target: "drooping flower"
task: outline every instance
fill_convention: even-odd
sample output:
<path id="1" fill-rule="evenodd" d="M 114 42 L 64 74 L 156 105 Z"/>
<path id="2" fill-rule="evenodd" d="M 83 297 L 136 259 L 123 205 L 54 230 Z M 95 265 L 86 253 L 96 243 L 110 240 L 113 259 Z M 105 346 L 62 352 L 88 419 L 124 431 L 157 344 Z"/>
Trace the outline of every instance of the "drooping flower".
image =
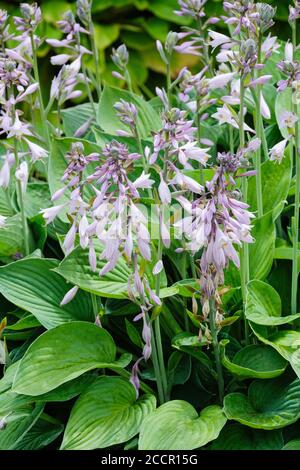
<path id="1" fill-rule="evenodd" d="M 286 139 L 284 139 L 271 148 L 269 153 L 270 155 L 270 160 L 275 161 L 279 163 L 281 163 L 284 156 L 285 151 L 288 140 Z"/>

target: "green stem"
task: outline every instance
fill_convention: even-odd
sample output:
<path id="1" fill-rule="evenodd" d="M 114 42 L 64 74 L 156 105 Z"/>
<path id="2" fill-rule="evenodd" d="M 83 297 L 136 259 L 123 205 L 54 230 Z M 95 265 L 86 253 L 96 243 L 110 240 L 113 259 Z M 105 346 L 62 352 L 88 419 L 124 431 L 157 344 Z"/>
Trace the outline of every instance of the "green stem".
<path id="1" fill-rule="evenodd" d="M 21 217 L 22 228 L 24 240 L 24 246 L 25 256 L 28 256 L 30 252 L 29 247 L 28 232 L 28 228 L 26 216 L 25 211 L 24 201 L 22 188 L 21 181 L 17 179 L 17 193 Z M 16 166 L 19 167 L 18 146 L 17 140 L 15 137 L 14 139 L 14 151 Z"/>
<path id="2" fill-rule="evenodd" d="M 247 243 L 244 243 L 241 250 L 241 285 L 243 301 L 244 321 L 245 331 L 245 335 L 246 345 L 249 341 L 249 329 L 248 322 L 245 315 L 246 301 L 246 287 L 249 280 L 249 254 L 248 247 Z M 245 144 L 244 127 L 244 102 L 245 90 L 243 80 L 241 76 L 240 95 L 240 107 L 239 126 L 240 148 L 244 148 Z M 248 186 L 246 177 L 242 177 L 242 190 L 244 202 L 247 202 L 247 194 Z"/>
<path id="3" fill-rule="evenodd" d="M 197 103 L 196 108 L 196 118 L 197 134 L 197 138 L 198 146 L 201 147 L 201 125 L 200 106 L 200 101 L 198 96 L 196 102 Z M 199 164 L 200 174 L 200 181 L 203 186 L 204 184 L 204 174 L 203 169 L 201 163 Z"/>
<path id="4" fill-rule="evenodd" d="M 93 311 L 95 318 L 96 319 L 98 315 L 99 311 L 99 309 L 97 297 L 95 294 L 91 294 L 91 298 L 92 302 Z"/>
<path id="5" fill-rule="evenodd" d="M 167 71 L 166 75 L 167 81 L 167 95 L 169 104 L 171 107 L 171 67 L 169 62 L 167 65 Z"/>
<path id="6" fill-rule="evenodd" d="M 129 72 L 126 68 L 125 77 L 128 88 L 128 89 L 132 94 L 133 92 L 133 90 L 131 77 Z"/>
<path id="7" fill-rule="evenodd" d="M 98 99 L 100 100 L 101 95 L 102 91 L 102 83 L 100 71 L 99 59 L 99 55 L 97 46 L 95 40 L 95 36 L 94 25 L 91 17 L 90 16 L 89 23 L 89 27 L 91 43 L 92 50 L 95 63 L 96 75 L 97 89 Z"/>
<path id="8" fill-rule="evenodd" d="M 213 300 L 210 301 L 210 312 L 209 316 L 210 322 L 210 327 L 215 358 L 218 381 L 218 385 L 219 399 L 221 405 L 222 405 L 224 396 L 224 383 L 223 374 L 220 356 L 220 350 L 218 340 L 218 333 L 215 319 L 216 317 L 216 312 L 215 305 Z"/>
<path id="9" fill-rule="evenodd" d="M 84 77 L 84 79 L 88 96 L 90 104 L 91 104 L 92 110 L 95 120 L 96 122 L 97 120 L 97 115 L 95 107 L 95 105 L 91 91 L 88 81 L 88 78 L 86 68 L 84 64 L 83 63 L 83 58 L 82 61 L 82 70 Z"/>
<path id="10" fill-rule="evenodd" d="M 47 122 L 47 117 L 44 106 L 41 88 L 41 82 L 40 82 L 38 66 L 37 59 L 36 46 L 35 48 L 34 35 L 32 31 L 30 35 L 31 41 L 33 60 L 33 68 L 35 81 L 39 84 L 38 92 L 39 96 L 39 100 L 41 117 L 44 133 L 46 137 L 49 150 L 51 149 L 51 142 L 48 125 Z"/>
<path id="11" fill-rule="evenodd" d="M 295 199 L 294 221 L 293 234 L 293 255 L 292 278 L 292 283 L 291 304 L 292 314 L 297 313 L 297 304 L 298 282 L 298 245 L 299 223 L 299 206 L 300 184 L 300 157 L 299 148 L 300 144 L 299 139 L 299 125 L 296 121 L 295 128 L 295 166 L 296 176 Z M 293 39 L 293 45 L 294 55 L 296 50 L 297 44 L 296 25 L 296 21 L 292 25 Z M 295 96 L 293 96 L 293 111 L 297 117 L 298 114 L 298 109 L 296 91 L 295 92 Z"/>
<path id="12" fill-rule="evenodd" d="M 154 336 L 154 332 L 151 324 L 150 322 L 151 332 L 151 357 L 153 364 L 156 380 L 157 384 L 158 394 L 160 404 L 163 404 L 165 401 L 165 399 L 161 375 L 158 359 L 156 344 Z"/>
<path id="13" fill-rule="evenodd" d="M 167 392 L 168 388 L 166 371 L 164 362 L 164 358 L 162 344 L 160 326 L 160 319 L 158 314 L 154 321 L 155 339 L 157 347 L 157 355 L 160 372 L 162 383 L 163 390 L 165 401 L 167 401 Z M 160 289 L 161 273 L 158 273 L 156 277 L 155 286 L 155 293 L 159 298 Z M 162 245 L 161 234 L 159 237 L 158 246 L 157 261 L 162 260 Z"/>
<path id="14" fill-rule="evenodd" d="M 255 163 L 256 177 L 256 190 L 257 204 L 258 216 L 259 218 L 263 216 L 263 209 L 262 186 L 261 163 L 261 147 L 260 145 L 256 153 Z M 256 131 L 257 137 L 262 140 L 263 127 L 263 123 L 262 121 L 260 107 L 261 109 L 261 85 L 257 85 L 257 90 L 256 113 L 256 117 L 255 121 Z M 260 32 L 259 36 L 258 51 L 258 63 L 261 63 L 261 54 L 262 36 Z M 258 70 L 257 77 L 260 75 Z"/>

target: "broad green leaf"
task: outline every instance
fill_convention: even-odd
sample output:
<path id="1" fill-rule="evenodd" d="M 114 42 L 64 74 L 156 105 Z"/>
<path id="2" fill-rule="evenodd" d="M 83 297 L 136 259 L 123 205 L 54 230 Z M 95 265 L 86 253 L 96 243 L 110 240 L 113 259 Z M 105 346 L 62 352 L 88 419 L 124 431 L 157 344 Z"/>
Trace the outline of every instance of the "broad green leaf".
<path id="1" fill-rule="evenodd" d="M 29 218 L 36 216 L 41 210 L 51 206 L 50 197 L 50 193 L 49 188 L 47 183 L 42 183 L 29 183 L 27 186 L 27 190 L 24 199 L 24 203 L 26 215 Z"/>
<path id="2" fill-rule="evenodd" d="M 185 401 L 181 400 L 174 400 L 166 403 L 161 406 L 144 420 L 141 428 L 139 440 L 139 450 L 192 450 L 203 446 L 209 442 L 217 438 L 226 421 L 225 417 L 222 410 L 219 406 L 210 406 L 202 410 L 199 416 L 192 405 Z"/>
<path id="3" fill-rule="evenodd" d="M 115 42 L 119 35 L 120 30 L 120 26 L 116 24 L 95 24 L 94 28 L 95 32 L 95 39 L 96 45 L 100 50 L 104 50 L 105 49 L 113 43 Z"/>
<path id="4" fill-rule="evenodd" d="M 267 277 L 272 267 L 275 247 L 276 233 L 271 211 L 260 218 L 254 219 L 253 226 L 251 233 L 255 241 L 249 245 L 249 255 L 250 275 L 250 279 L 263 279 Z"/>
<path id="5" fill-rule="evenodd" d="M 218 438 L 211 444 L 211 450 L 281 450 L 283 445 L 283 439 L 280 430 L 270 431 L 254 430 L 248 427 L 237 424 L 231 424 L 223 428 Z"/>
<path id="6" fill-rule="evenodd" d="M 224 410 L 228 419 L 232 419 L 252 428 L 268 430 L 279 429 L 295 422 L 300 418 L 300 381 L 298 378 L 289 384 L 285 377 L 266 381 L 256 380 L 252 382 L 248 390 L 248 396 L 241 393 L 232 393 L 226 396 L 224 400 Z"/>
<path id="7" fill-rule="evenodd" d="M 136 399 L 136 392 L 131 383 L 121 378 L 115 377 L 99 377 L 91 387 L 79 397 L 72 410 L 65 432 L 63 442 L 61 448 L 68 450 L 88 450 L 98 448 L 104 448 L 125 442 L 138 434 L 141 425 L 146 416 L 154 410 L 156 405 L 156 400 L 154 395 L 143 395 L 138 399 Z"/>
<path id="8" fill-rule="evenodd" d="M 21 360 L 18 367 L 14 380 L 12 390 L 17 393 L 35 396 L 48 392 L 92 369 L 110 367 L 116 366 L 116 347 L 110 334 L 105 330 L 93 324 L 84 322 L 71 322 L 59 326 L 42 334 L 32 343 Z"/>
<path id="9" fill-rule="evenodd" d="M 93 114 L 92 107 L 91 103 L 86 103 L 64 109 L 61 112 L 63 119 L 63 124 L 65 135 L 68 137 L 73 137 L 76 131 L 84 124 L 91 119 Z M 97 105 L 95 102 L 94 106 L 97 107 Z"/>
<path id="10" fill-rule="evenodd" d="M 5 329 L 4 333 L 4 335 L 7 330 L 12 331 L 18 331 L 26 329 L 29 329 L 37 327 L 41 325 L 34 315 L 30 314 L 28 315 L 24 315 L 24 317 L 19 319 L 17 322 L 11 325 L 7 325 Z"/>
<path id="11" fill-rule="evenodd" d="M 43 410 L 43 404 L 31 404 L 23 406 L 19 408 L 14 408 L 10 413 L 3 415 L 1 413 L 1 419 L 4 419 L 5 426 L 0 433 L 0 450 L 12 450 L 16 449 L 19 443 L 24 437 L 29 430 L 33 427 L 36 421 L 37 421 Z"/>
<path id="12" fill-rule="evenodd" d="M 280 246 L 275 248 L 274 257 L 274 259 L 278 259 L 293 260 L 293 247 L 289 246 Z M 298 251 L 298 273 L 300 270 L 300 251 Z"/>
<path id="13" fill-rule="evenodd" d="M 292 163 L 289 151 L 287 149 L 284 159 L 280 165 L 276 164 L 274 161 L 268 160 L 263 163 L 261 167 L 262 179 L 263 208 L 266 215 L 269 211 L 274 212 L 273 220 L 279 215 L 277 211 L 274 210 L 281 202 L 286 200 L 291 182 L 292 172 Z M 248 202 L 250 205 L 252 211 L 257 211 L 256 184 L 256 178 L 254 176 L 249 178 L 248 191 Z"/>
<path id="14" fill-rule="evenodd" d="M 279 354 L 288 361 L 296 374 L 300 379 L 300 332 L 291 330 L 282 330 L 272 334 L 268 334 L 267 328 L 257 325 L 253 323 L 250 323 L 251 328 L 259 340 L 265 344 L 269 345 L 276 349 Z"/>
<path id="15" fill-rule="evenodd" d="M 174 11 L 179 9 L 177 0 L 164 0 L 163 2 L 160 0 L 152 0 L 149 3 L 149 10 L 156 16 L 162 19 L 183 25 L 189 25 L 191 22 L 191 18 L 184 16 L 177 16 Z"/>
<path id="16" fill-rule="evenodd" d="M 281 449 L 284 450 L 299 451 L 300 449 L 300 439 L 294 439 L 285 444 L 283 448 Z"/>
<path id="17" fill-rule="evenodd" d="M 152 131 L 156 131 L 160 129 L 161 123 L 159 116 L 152 106 L 141 97 L 137 95 L 121 89 L 110 87 L 105 87 L 102 93 L 98 113 L 98 123 L 105 132 L 115 135 L 117 130 L 129 130 L 126 126 L 120 122 L 113 107 L 115 103 L 121 99 L 123 99 L 135 105 L 138 111 L 137 126 L 141 138 L 145 138 L 150 135 Z"/>
<path id="18" fill-rule="evenodd" d="M 0 227 L 0 257 L 12 257 L 18 253 L 24 254 L 24 240 L 22 230 L 21 217 L 20 213 L 16 215 L 6 219 L 4 227 Z"/>
<path id="19" fill-rule="evenodd" d="M 18 261 L 2 267 L 0 267 L 0 292 L 11 302 L 21 308 L 33 314 L 46 329 L 52 328 L 62 323 L 74 320 L 81 320 L 92 321 L 94 317 L 90 296 L 83 292 L 78 292 L 75 298 L 67 305 L 60 307 L 60 302 L 71 287 L 56 273 L 53 270 L 59 263 L 55 260 L 31 258 Z"/>
<path id="20" fill-rule="evenodd" d="M 225 345 L 230 342 L 227 340 L 222 340 L 220 343 L 222 359 L 222 364 L 234 375 L 241 379 L 255 378 L 266 379 L 277 377 L 283 373 L 288 363 L 273 349 L 266 345 L 251 345 L 247 346 L 236 353 L 231 361 L 225 354 Z"/>
<path id="21" fill-rule="evenodd" d="M 292 322 L 300 317 L 300 313 L 295 315 L 281 316 L 281 300 L 279 295 L 273 287 L 268 284 L 258 280 L 254 280 L 247 284 L 246 311 L 246 316 L 249 321 L 260 325 L 273 326 L 280 325 Z"/>
<path id="22" fill-rule="evenodd" d="M 109 297 L 118 299 L 125 298 L 127 293 L 128 278 L 132 274 L 124 259 L 120 258 L 115 268 L 104 276 L 100 277 L 99 272 L 106 263 L 106 261 L 100 260 L 99 256 L 102 250 L 100 243 L 95 243 L 95 247 L 97 258 L 97 269 L 95 273 L 91 270 L 88 258 L 88 250 L 84 250 L 79 247 L 72 251 L 73 252 L 63 260 L 55 270 L 59 274 L 69 282 L 78 286 L 82 289 L 95 294 L 105 297 Z"/>
<path id="23" fill-rule="evenodd" d="M 50 420 L 44 418 L 43 414 L 38 421 L 34 425 L 24 436 L 17 444 L 14 449 L 17 450 L 38 450 L 43 448 L 52 443 L 62 433 L 64 428 L 63 424 L 51 422 Z"/>
<path id="24" fill-rule="evenodd" d="M 3 188 L 0 188 L 0 213 L 1 215 L 7 217 L 15 215 L 12 207 L 11 200 L 10 196 L 6 196 L 5 191 Z"/>

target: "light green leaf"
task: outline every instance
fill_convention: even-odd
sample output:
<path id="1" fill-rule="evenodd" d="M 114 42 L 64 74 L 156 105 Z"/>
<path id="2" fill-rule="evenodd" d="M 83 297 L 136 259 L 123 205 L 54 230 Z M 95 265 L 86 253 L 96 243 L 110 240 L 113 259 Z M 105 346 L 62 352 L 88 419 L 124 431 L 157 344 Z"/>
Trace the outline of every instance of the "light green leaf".
<path id="1" fill-rule="evenodd" d="M 282 317 L 281 314 L 281 300 L 279 295 L 273 287 L 268 284 L 258 280 L 254 280 L 249 282 L 247 286 L 246 309 L 245 313 L 248 320 L 256 324 L 270 326 L 280 325 L 292 322 L 298 318 L 300 318 L 300 314 L 290 315 Z"/>
<path id="2" fill-rule="evenodd" d="M 141 138 L 145 138 L 151 134 L 151 131 L 156 131 L 160 129 L 161 123 L 159 116 L 152 106 L 141 97 L 128 91 L 106 86 L 102 93 L 99 105 L 98 118 L 98 123 L 105 132 L 116 135 L 116 130 L 129 130 L 126 126 L 120 122 L 113 107 L 115 103 L 121 99 L 123 99 L 135 105 L 138 111 L 137 126 Z"/>
<path id="3" fill-rule="evenodd" d="M 292 173 L 292 163 L 290 153 L 287 149 L 284 159 L 280 165 L 279 165 L 272 161 L 268 160 L 263 163 L 261 167 L 262 177 L 262 189 L 264 213 L 273 212 L 273 221 L 279 216 L 278 210 L 275 210 L 282 201 L 286 201 L 291 181 Z M 250 205 L 252 211 L 257 211 L 256 184 L 256 178 L 254 176 L 249 178 L 248 189 L 248 202 Z"/>
<path id="4" fill-rule="evenodd" d="M 88 371 L 96 368 L 115 367 L 116 351 L 116 347 L 111 336 L 107 331 L 92 324 L 84 322 L 71 322 L 59 326 L 42 334 L 32 343 L 21 360 L 18 367 L 14 380 L 12 390 L 17 393 L 35 396 L 48 392 Z"/>
<path id="5" fill-rule="evenodd" d="M 293 110 L 293 100 L 295 99 L 293 96 L 293 91 L 291 87 L 287 87 L 284 91 L 277 94 L 276 102 L 275 103 L 275 110 L 276 118 L 279 128 L 280 119 L 283 112 L 288 111 L 292 112 Z M 289 131 L 287 127 L 283 127 L 285 128 L 280 128 L 281 133 L 284 139 L 285 138 L 289 138 L 290 136 Z M 300 129 L 299 131 L 299 137 L 300 135 Z"/>
<path id="6" fill-rule="evenodd" d="M 160 0 L 152 0 L 149 3 L 149 9 L 153 14 L 162 19 L 183 25 L 189 25 L 191 22 L 191 18 L 184 16 L 179 16 L 174 13 L 174 11 L 179 9 L 177 0 L 164 0 L 163 2 Z"/>
<path id="7" fill-rule="evenodd" d="M 251 232 L 255 242 L 248 245 L 249 246 L 250 279 L 263 279 L 267 277 L 272 267 L 275 247 L 276 233 L 271 211 L 260 218 L 254 219 L 253 226 L 254 226 Z"/>
<path id="8" fill-rule="evenodd" d="M 223 428 L 218 438 L 212 443 L 211 450 L 281 450 L 283 445 L 283 439 L 280 430 L 270 431 L 254 430 L 248 427 L 237 424 L 231 424 Z"/>
<path id="9" fill-rule="evenodd" d="M 0 257 L 11 257 L 18 253 L 24 254 L 24 240 L 22 230 L 21 217 L 20 213 L 16 215 L 6 219 L 4 227 L 0 227 Z"/>
<path id="10" fill-rule="evenodd" d="M 50 199 L 50 193 L 49 188 L 47 183 L 38 182 L 40 183 L 29 183 L 27 186 L 27 190 L 24 199 L 24 203 L 26 215 L 28 218 L 32 218 L 38 214 L 40 210 L 51 206 Z"/>
<path id="11" fill-rule="evenodd" d="M 95 24 L 94 28 L 95 32 L 95 40 L 97 47 L 101 50 L 103 50 L 115 42 L 119 35 L 120 30 L 120 26 L 117 24 Z"/>
<path id="12" fill-rule="evenodd" d="M 275 351 L 271 347 L 264 345 L 249 345 L 237 352 L 231 362 L 225 353 L 225 345 L 230 342 L 227 340 L 222 340 L 220 343 L 222 362 L 223 366 L 227 368 L 231 373 L 241 379 L 255 378 L 266 379 L 277 377 L 283 373 L 288 363 Z"/>
<path id="13" fill-rule="evenodd" d="M 300 449 L 300 439 L 294 439 L 285 444 L 282 450 L 299 451 Z"/>
<path id="14" fill-rule="evenodd" d="M 131 383 L 121 378 L 115 377 L 100 377 L 87 391 L 82 394 L 73 407 L 70 418 L 67 425 L 63 441 L 61 448 L 69 450 L 86 450 L 98 448 L 103 448 L 126 442 L 138 433 L 142 422 L 146 416 L 154 410 L 156 405 L 156 400 L 154 395 L 143 395 L 137 400 L 135 390 Z"/>
<path id="15" fill-rule="evenodd" d="M 123 258 L 120 258 L 115 268 L 104 276 L 100 277 L 99 272 L 107 262 L 99 259 L 99 256 L 102 251 L 101 243 L 95 243 L 95 249 L 97 257 L 97 269 L 95 273 L 91 270 L 88 258 L 88 250 L 84 250 L 79 247 L 72 251 L 73 252 L 63 260 L 55 270 L 59 274 L 67 280 L 67 281 L 79 286 L 82 289 L 101 296 L 119 299 L 126 297 L 127 291 L 128 279 L 131 274 L 131 272 Z"/>
<path id="16" fill-rule="evenodd" d="M 49 420 L 44 418 L 43 415 L 41 417 L 34 425 L 24 436 L 17 444 L 14 449 L 17 450 L 38 450 L 43 448 L 47 446 L 53 442 L 62 433 L 64 428 L 63 424 L 58 423 L 54 423 Z"/>
<path id="17" fill-rule="evenodd" d="M 174 400 L 166 403 L 161 406 L 144 420 L 140 431 L 139 446 L 139 450 L 192 450 L 203 446 L 209 442 L 217 438 L 226 421 L 224 414 L 219 406 L 210 406 L 202 410 L 199 417 L 197 412 L 192 405 L 185 401 L 179 400 Z"/>
<path id="18" fill-rule="evenodd" d="M 19 443 L 24 437 L 29 430 L 33 427 L 36 421 L 37 421 L 43 410 L 43 404 L 31 404 L 23 406 L 19 408 L 14 408 L 11 412 L 6 415 L 0 417 L 4 418 L 5 426 L 0 433 L 0 450 L 12 450 L 16 449 Z"/>
<path id="19" fill-rule="evenodd" d="M 65 135 L 68 137 L 73 137 L 76 131 L 84 124 L 92 118 L 93 112 L 91 103 L 85 103 L 79 105 L 64 109 L 61 112 L 63 119 L 63 124 Z M 95 108 L 97 105 L 95 102 Z"/>
<path id="20" fill-rule="evenodd" d="M 266 381 L 256 380 L 252 382 L 248 390 L 248 396 L 241 393 L 232 393 L 226 396 L 224 400 L 224 410 L 228 419 L 232 419 L 252 428 L 268 430 L 279 429 L 295 422 L 300 418 L 300 380 L 297 379 L 290 383 L 284 378 L 270 380 Z"/>
<path id="21" fill-rule="evenodd" d="M 296 374 L 300 379 L 300 332 L 291 330 L 282 330 L 272 334 L 268 334 L 267 328 L 257 325 L 253 323 L 250 323 L 251 328 L 259 340 L 265 344 L 269 345 L 276 349 L 278 353 L 288 361 Z"/>
<path id="22" fill-rule="evenodd" d="M 2 267 L 0 267 L 0 292 L 11 302 L 21 308 L 33 314 L 46 329 L 52 328 L 62 323 L 74 320 L 81 320 L 92 321 L 94 317 L 90 296 L 83 292 L 78 292 L 75 298 L 67 305 L 60 307 L 60 302 L 71 287 L 56 273 L 53 270 L 59 263 L 55 260 L 31 258 L 18 261 Z"/>

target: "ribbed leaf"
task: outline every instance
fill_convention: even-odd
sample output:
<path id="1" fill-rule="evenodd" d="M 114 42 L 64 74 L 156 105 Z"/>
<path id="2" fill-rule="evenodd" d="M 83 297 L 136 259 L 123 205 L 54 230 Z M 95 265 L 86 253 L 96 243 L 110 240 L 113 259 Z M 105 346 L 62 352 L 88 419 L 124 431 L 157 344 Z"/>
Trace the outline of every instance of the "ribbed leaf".
<path id="1" fill-rule="evenodd" d="M 139 431 L 142 422 L 145 417 L 155 409 L 156 403 L 156 398 L 152 395 L 143 395 L 136 401 L 136 393 L 134 387 L 127 381 L 121 378 L 115 377 L 100 377 L 87 391 L 82 394 L 73 407 L 66 429 L 62 445 L 62 449 L 83 450 L 102 448 L 122 443 L 134 437 Z"/>
<path id="2" fill-rule="evenodd" d="M 59 326 L 44 333 L 35 340 L 28 349 L 19 364 L 14 380 L 12 390 L 17 393 L 35 396 L 40 395 L 56 388 L 60 385 L 72 380 L 86 372 L 95 368 L 118 367 L 118 365 L 115 361 L 116 351 L 116 347 L 111 336 L 107 331 L 92 324 L 84 322 L 71 322 Z"/>
<path id="3" fill-rule="evenodd" d="M 60 307 L 60 302 L 71 287 L 53 270 L 59 263 L 55 260 L 32 258 L 18 261 L 2 267 L 0 267 L 0 292 L 11 302 L 21 308 L 33 314 L 45 328 L 52 328 L 63 323 L 74 320 L 81 320 L 92 321 L 94 317 L 90 297 L 85 292 L 78 292 L 75 298 L 67 305 Z"/>
<path id="4" fill-rule="evenodd" d="M 254 219 L 252 232 L 251 232 L 255 242 L 249 245 L 250 279 L 263 279 L 267 277 L 272 267 L 275 247 L 275 240 L 276 236 L 275 227 L 271 211 L 262 217 Z"/>
<path id="5" fill-rule="evenodd" d="M 221 430 L 226 422 L 226 418 L 219 406 L 210 406 L 202 410 L 199 417 L 197 412 L 192 405 L 185 401 L 179 400 L 173 400 L 162 405 L 144 420 L 141 429 L 139 441 L 139 449 L 144 450 L 192 450 L 203 446 L 209 442 L 217 438 Z"/>
<path id="6" fill-rule="evenodd" d="M 218 438 L 212 443 L 211 450 L 281 450 L 283 445 L 283 440 L 281 432 L 279 430 L 269 431 L 255 430 L 239 424 L 231 424 L 223 428 Z"/>
<path id="7" fill-rule="evenodd" d="M 228 419 L 233 419 L 247 426 L 258 429 L 271 430 L 284 427 L 297 421 L 300 416 L 300 380 L 297 379 L 290 383 L 284 378 L 279 378 L 268 381 L 263 381 L 257 380 L 252 382 L 248 390 L 248 396 L 241 393 L 232 393 L 226 396 L 224 400 L 224 410 Z"/>
<path id="8" fill-rule="evenodd" d="M 300 317 L 300 313 L 283 317 L 281 315 L 281 300 L 279 295 L 273 287 L 268 284 L 258 280 L 252 280 L 247 286 L 246 315 L 247 319 L 252 322 L 261 325 L 272 326 L 285 324 L 293 321 Z"/>
<path id="9" fill-rule="evenodd" d="M 231 362 L 225 353 L 225 345 L 230 342 L 227 340 L 222 340 L 220 344 L 222 359 L 222 364 L 234 375 L 241 379 L 254 378 L 267 379 L 276 377 L 282 374 L 286 368 L 287 362 L 275 351 L 271 347 L 264 345 L 249 345 L 237 352 Z"/>
<path id="10" fill-rule="evenodd" d="M 99 256 L 102 250 L 101 245 L 96 242 L 95 247 L 97 258 L 97 268 L 96 272 L 92 272 L 88 258 L 88 250 L 83 250 L 79 247 L 75 249 L 72 253 L 65 258 L 55 270 L 58 273 L 68 281 L 78 286 L 82 289 L 87 291 L 104 297 L 119 298 L 125 298 L 127 293 L 128 278 L 132 274 L 126 263 L 122 258 L 118 262 L 116 267 L 104 276 L 100 277 L 99 272 L 105 264 L 107 262 L 99 260 Z"/>

